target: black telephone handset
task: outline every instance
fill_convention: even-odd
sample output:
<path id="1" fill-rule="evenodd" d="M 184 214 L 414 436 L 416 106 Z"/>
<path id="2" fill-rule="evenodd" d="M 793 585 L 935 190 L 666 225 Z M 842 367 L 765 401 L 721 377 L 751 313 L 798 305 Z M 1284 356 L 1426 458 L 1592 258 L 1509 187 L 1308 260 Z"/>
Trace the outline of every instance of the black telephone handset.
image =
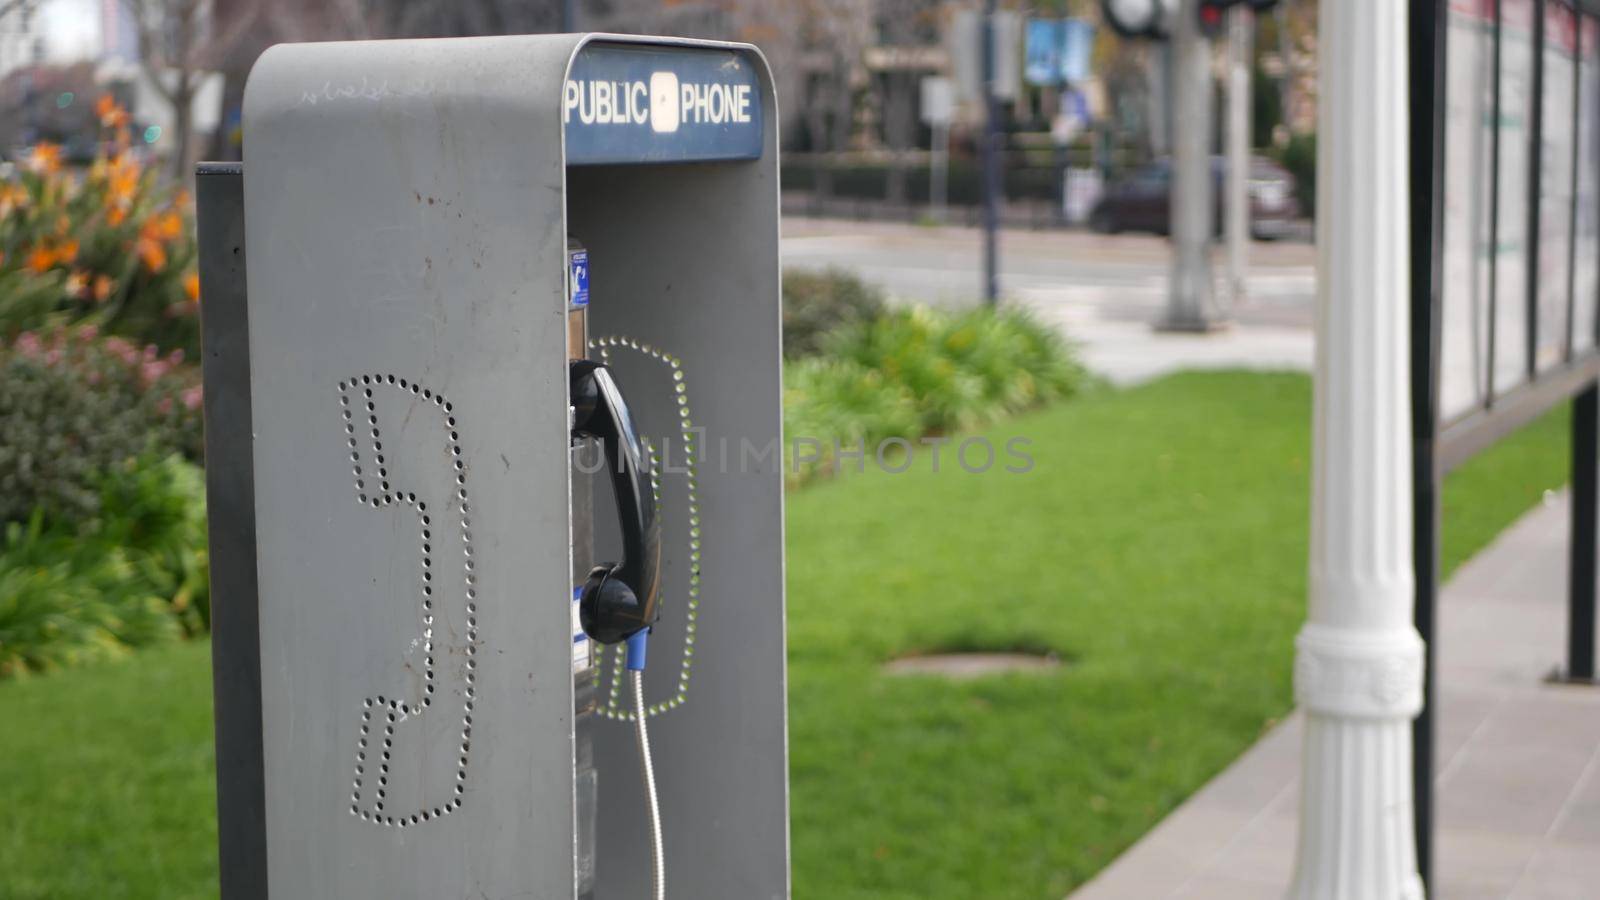
<path id="1" fill-rule="evenodd" d="M 580 595 L 581 626 L 591 639 L 608 644 L 619 643 L 656 622 L 660 582 L 660 530 L 651 484 L 649 462 L 643 442 L 620 389 L 605 365 L 580 358 L 569 363 L 570 399 L 574 412 L 572 436 L 601 440 L 610 472 L 622 538 L 623 562 L 598 565 L 589 573 Z"/>

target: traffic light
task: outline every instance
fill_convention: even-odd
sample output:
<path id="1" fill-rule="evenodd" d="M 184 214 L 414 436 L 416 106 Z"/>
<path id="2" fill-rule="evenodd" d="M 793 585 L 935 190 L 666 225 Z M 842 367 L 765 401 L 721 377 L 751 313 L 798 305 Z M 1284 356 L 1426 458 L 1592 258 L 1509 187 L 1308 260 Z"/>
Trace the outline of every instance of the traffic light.
<path id="1" fill-rule="evenodd" d="M 1116 33 L 1126 38 L 1144 38 L 1153 36 L 1162 16 L 1162 5 L 1154 0 L 1101 0 L 1102 17 Z"/>
<path id="2" fill-rule="evenodd" d="M 1198 8 L 1198 23 L 1201 34 L 1208 39 L 1215 39 L 1221 36 L 1226 29 L 1228 8 L 1241 1 L 1239 0 L 1200 0 Z"/>

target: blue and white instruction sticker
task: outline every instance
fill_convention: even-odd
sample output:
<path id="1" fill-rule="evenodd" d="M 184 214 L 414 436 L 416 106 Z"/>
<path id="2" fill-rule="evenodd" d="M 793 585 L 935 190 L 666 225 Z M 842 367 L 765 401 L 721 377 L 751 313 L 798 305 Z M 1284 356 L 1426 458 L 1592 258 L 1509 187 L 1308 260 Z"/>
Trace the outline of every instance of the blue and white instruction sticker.
<path id="1" fill-rule="evenodd" d="M 588 251 L 583 249 L 569 249 L 569 284 L 570 290 L 569 305 L 575 307 L 587 306 L 589 302 L 589 274 Z"/>
<path id="2" fill-rule="evenodd" d="M 584 47 L 573 61 L 563 93 L 563 116 L 568 164 L 676 162 L 753 159 L 761 157 L 764 141 L 762 95 L 758 74 L 747 57 L 738 51 L 698 48 L 642 47 L 594 44 Z"/>

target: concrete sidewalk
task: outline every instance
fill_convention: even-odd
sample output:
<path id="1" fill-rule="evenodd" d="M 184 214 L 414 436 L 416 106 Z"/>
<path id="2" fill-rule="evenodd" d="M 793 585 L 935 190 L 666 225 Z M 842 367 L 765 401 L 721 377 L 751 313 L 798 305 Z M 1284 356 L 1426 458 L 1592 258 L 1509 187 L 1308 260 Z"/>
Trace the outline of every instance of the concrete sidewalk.
<path id="1" fill-rule="evenodd" d="M 1467 898 L 1585 900 L 1600 897 L 1600 688 L 1550 685 L 1543 681 L 1564 653 L 1567 502 L 1562 494 L 1531 512 L 1455 573 L 1442 595 L 1438 644 L 1441 699 L 1438 728 L 1436 900 Z M 1290 880 L 1295 856 L 1302 720 L 1298 713 L 1268 735 L 1072 897 L 1076 900 L 1150 900 L 1179 897 L 1224 900 L 1280 900 Z"/>
<path id="2" fill-rule="evenodd" d="M 1162 314 L 1167 298 L 1170 249 L 1166 239 L 1147 235 L 1004 231 L 999 258 L 1002 294 L 1007 302 L 1023 305 L 1079 343 L 1087 366 L 1117 384 L 1132 384 L 1185 368 L 1249 368 L 1309 370 L 1312 358 L 1312 301 L 1315 294 L 1314 247 L 1292 243 L 1253 243 L 1250 250 L 1249 298 L 1232 312 L 1230 329 L 1208 335 L 1161 333 L 1150 327 Z M 894 300 L 952 308 L 973 305 L 980 298 L 981 236 L 975 229 L 786 218 L 783 223 L 783 265 L 803 269 L 842 267 L 884 288 Z M 1215 271 L 1220 279 L 1222 268 L 1219 246 Z"/>

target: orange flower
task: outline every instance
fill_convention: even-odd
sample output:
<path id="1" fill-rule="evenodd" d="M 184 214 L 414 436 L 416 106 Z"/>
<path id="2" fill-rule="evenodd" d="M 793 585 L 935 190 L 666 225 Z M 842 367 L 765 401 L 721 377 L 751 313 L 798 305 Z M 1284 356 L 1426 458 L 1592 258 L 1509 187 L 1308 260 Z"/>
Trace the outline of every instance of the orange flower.
<path id="1" fill-rule="evenodd" d="M 111 94 L 103 94 L 96 103 L 96 113 L 103 127 L 118 129 L 126 127 L 128 120 L 128 113 L 117 103 Z"/>
<path id="2" fill-rule="evenodd" d="M 193 272 L 188 272 L 183 279 L 183 289 L 189 301 L 194 302 L 198 302 L 200 295 L 200 282 L 197 273 Z"/>
<path id="3" fill-rule="evenodd" d="M 111 205 L 126 205 L 131 202 L 138 189 L 140 178 L 139 165 L 126 154 L 120 153 L 108 164 L 108 184 L 107 203 Z"/>
<path id="4" fill-rule="evenodd" d="M 51 269 L 55 262 L 55 254 L 43 245 L 41 245 L 32 249 L 28 256 L 27 266 L 29 270 L 38 273 L 43 273 Z"/>
<path id="5" fill-rule="evenodd" d="M 26 208 L 29 198 L 27 191 L 19 184 L 10 184 L 0 183 L 0 219 L 4 218 L 14 209 Z"/>
<path id="6" fill-rule="evenodd" d="M 107 224 L 114 227 L 120 226 L 126 219 L 126 211 L 120 206 L 113 206 L 108 210 L 107 217 Z"/>
<path id="7" fill-rule="evenodd" d="M 74 271 L 69 276 L 65 285 L 67 295 L 75 299 L 83 296 L 88 285 L 87 273 L 80 271 Z"/>
<path id="8" fill-rule="evenodd" d="M 153 235 L 157 238 L 164 240 L 175 240 L 183 234 L 183 221 L 181 215 L 173 210 L 169 210 L 151 219 Z"/>
<path id="9" fill-rule="evenodd" d="M 94 280 L 92 290 L 94 300 L 98 303 L 103 302 L 108 299 L 114 287 L 114 283 L 110 277 L 104 274 L 100 274 Z"/>
<path id="10" fill-rule="evenodd" d="M 31 171 L 41 174 L 52 174 L 58 171 L 61 165 L 61 146 L 48 142 L 40 142 L 32 148 L 27 165 Z"/>
<path id="11" fill-rule="evenodd" d="M 55 252 L 58 261 L 65 263 L 75 261 L 79 250 L 79 245 L 77 240 L 73 239 L 58 245 Z"/>
<path id="12" fill-rule="evenodd" d="M 135 251 L 150 272 L 158 273 L 167 265 L 167 254 L 161 243 L 141 236 L 136 242 Z"/>

